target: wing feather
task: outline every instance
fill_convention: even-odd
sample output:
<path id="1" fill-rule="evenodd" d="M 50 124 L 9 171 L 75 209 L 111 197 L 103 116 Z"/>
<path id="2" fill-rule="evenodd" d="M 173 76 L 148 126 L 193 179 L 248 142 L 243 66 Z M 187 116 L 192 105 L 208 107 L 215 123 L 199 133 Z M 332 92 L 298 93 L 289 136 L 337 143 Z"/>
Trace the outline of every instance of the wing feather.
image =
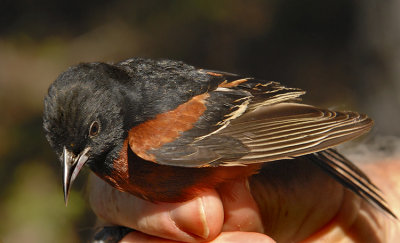
<path id="1" fill-rule="evenodd" d="M 280 159 L 285 159 L 316 152 L 326 149 L 361 135 L 368 131 L 372 125 L 372 120 L 366 116 L 353 112 L 335 112 L 314 107 L 295 103 L 283 103 L 261 108 L 252 112 L 248 113 L 231 123 L 229 127 L 220 132 L 221 135 L 228 136 L 240 141 L 249 149 L 249 153 L 238 160 L 232 162 L 236 163 L 240 162 L 245 164 L 265 162 Z M 227 164 L 231 161 L 223 161 L 223 164 Z"/>

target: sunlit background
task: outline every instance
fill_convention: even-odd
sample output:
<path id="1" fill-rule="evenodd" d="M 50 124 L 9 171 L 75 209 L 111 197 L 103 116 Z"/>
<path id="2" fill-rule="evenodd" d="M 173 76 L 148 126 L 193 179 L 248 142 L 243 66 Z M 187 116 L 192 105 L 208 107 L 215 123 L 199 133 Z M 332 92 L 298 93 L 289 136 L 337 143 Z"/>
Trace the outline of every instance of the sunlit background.
<path id="1" fill-rule="evenodd" d="M 67 1 L 43 0 L 0 0 L 0 232 L 0 242 L 86 242 L 91 234 L 95 220 L 89 209 L 84 196 L 85 174 L 81 175 L 72 192 L 68 207 L 64 205 L 62 192 L 60 163 L 49 148 L 42 133 L 41 118 L 43 98 L 50 83 L 66 68 L 77 63 L 94 61 L 115 62 L 135 56 L 156 58 L 160 57 L 181 60 L 199 67 L 243 74 L 281 82 L 289 86 L 305 89 L 309 93 L 303 98 L 306 102 L 326 107 L 344 110 L 354 109 L 369 114 L 377 123 L 370 137 L 363 138 L 366 142 L 377 136 L 400 136 L 400 5 L 399 1 L 311 0 L 260 0 L 152 1 L 71 0 Z M 387 143 L 381 150 L 395 150 L 392 143 Z"/>

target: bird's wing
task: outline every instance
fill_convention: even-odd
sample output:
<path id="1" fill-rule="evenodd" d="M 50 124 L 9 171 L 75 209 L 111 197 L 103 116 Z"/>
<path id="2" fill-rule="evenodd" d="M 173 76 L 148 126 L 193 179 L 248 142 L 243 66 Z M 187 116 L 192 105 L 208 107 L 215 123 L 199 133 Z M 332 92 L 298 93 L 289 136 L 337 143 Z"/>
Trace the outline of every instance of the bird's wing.
<path id="1" fill-rule="evenodd" d="M 234 161 L 223 162 L 223 164 L 236 163 L 241 163 L 246 164 L 263 162 L 300 156 L 329 148 L 359 136 L 370 130 L 373 123 L 371 119 L 366 116 L 353 112 L 337 112 L 306 105 L 291 103 L 282 103 L 274 105 L 260 108 L 252 112 L 246 114 L 231 123 L 229 126 L 218 134 L 228 136 L 241 141 L 250 151 L 238 160 Z"/>
<path id="2" fill-rule="evenodd" d="M 276 82 L 259 80 L 252 78 L 245 78 L 232 74 L 206 70 L 198 70 L 211 76 L 220 77 L 218 85 L 213 84 L 214 89 L 202 94 L 193 97 L 173 110 L 158 115 L 154 118 L 132 128 L 129 132 L 129 143 L 132 150 L 140 157 L 147 160 L 162 164 L 188 167 L 223 166 L 241 165 L 264 162 L 298 156 L 322 150 L 358 136 L 366 132 L 372 126 L 372 121 L 364 115 L 352 112 L 335 112 L 295 103 L 285 103 L 299 98 L 304 92 L 298 89 L 285 87 Z"/>

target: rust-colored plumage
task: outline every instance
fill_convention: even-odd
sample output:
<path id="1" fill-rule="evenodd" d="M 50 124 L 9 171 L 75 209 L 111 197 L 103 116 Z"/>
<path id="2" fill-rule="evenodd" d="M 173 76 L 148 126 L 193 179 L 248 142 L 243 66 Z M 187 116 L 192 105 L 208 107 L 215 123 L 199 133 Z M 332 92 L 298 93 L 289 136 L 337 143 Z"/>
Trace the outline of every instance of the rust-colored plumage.
<path id="1" fill-rule="evenodd" d="M 129 131 L 128 140 L 132 150 L 140 157 L 146 160 L 156 162 L 154 156 L 146 152 L 150 150 L 159 148 L 165 144 L 173 141 L 179 137 L 181 133 L 190 130 L 204 112 L 206 110 L 205 101 L 209 94 L 205 93 L 194 97 L 187 102 L 178 106 L 176 109 L 158 115 L 154 118 L 139 125 L 134 127 Z"/>

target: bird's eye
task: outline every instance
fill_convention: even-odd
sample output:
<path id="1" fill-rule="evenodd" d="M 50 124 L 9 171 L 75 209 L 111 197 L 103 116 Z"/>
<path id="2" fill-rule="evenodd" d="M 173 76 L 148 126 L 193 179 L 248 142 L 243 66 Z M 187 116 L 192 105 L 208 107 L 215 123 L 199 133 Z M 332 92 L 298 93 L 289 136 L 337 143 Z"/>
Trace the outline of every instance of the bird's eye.
<path id="1" fill-rule="evenodd" d="M 93 137 L 97 135 L 98 135 L 98 134 L 100 130 L 100 126 L 99 122 L 95 121 L 90 125 L 89 132 L 89 136 Z"/>

